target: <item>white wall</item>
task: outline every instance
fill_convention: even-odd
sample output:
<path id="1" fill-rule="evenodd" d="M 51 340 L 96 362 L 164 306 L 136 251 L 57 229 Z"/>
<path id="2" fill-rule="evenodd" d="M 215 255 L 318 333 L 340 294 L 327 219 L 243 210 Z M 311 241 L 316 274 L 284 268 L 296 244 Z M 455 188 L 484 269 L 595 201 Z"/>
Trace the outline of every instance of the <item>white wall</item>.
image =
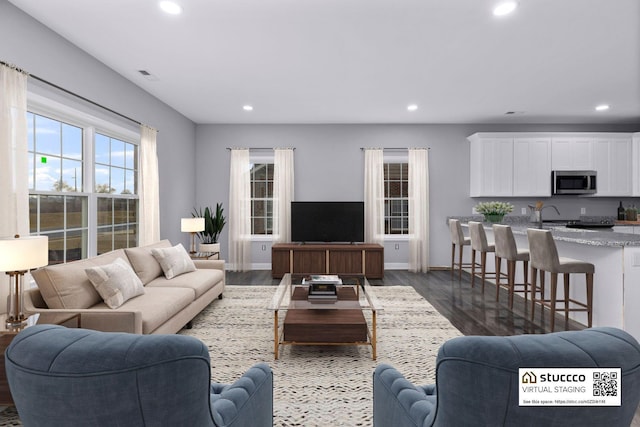
<path id="1" fill-rule="evenodd" d="M 215 205 L 218 201 L 228 206 L 229 147 L 295 147 L 295 201 L 326 200 L 363 200 L 363 154 L 360 147 L 430 147 L 430 200 L 431 266 L 448 266 L 450 262 L 450 240 L 445 218 L 451 215 L 469 215 L 479 199 L 469 198 L 469 144 L 466 137 L 476 132 L 543 131 L 628 131 L 638 130 L 628 127 L 561 125 L 463 125 L 198 125 L 196 135 L 197 205 Z M 586 207 L 588 214 L 598 215 L 615 214 L 619 199 L 586 199 L 565 196 L 546 199 L 545 203 L 557 204 L 563 218 L 578 218 L 581 207 Z M 408 251 L 406 242 L 393 242 L 385 244 L 385 263 L 389 268 L 407 264 Z M 258 241 L 254 247 L 252 263 L 259 267 L 270 268 L 270 244 Z M 533 203 L 535 199 L 512 199 L 517 211 Z M 221 237 L 223 258 L 227 249 L 227 229 Z"/>

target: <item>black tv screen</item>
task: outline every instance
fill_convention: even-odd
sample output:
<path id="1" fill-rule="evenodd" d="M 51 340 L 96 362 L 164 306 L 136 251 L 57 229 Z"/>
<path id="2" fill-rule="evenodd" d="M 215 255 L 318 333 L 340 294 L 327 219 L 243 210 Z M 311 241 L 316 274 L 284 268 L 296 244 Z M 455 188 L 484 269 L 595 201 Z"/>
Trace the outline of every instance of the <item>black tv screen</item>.
<path id="1" fill-rule="evenodd" d="M 364 202 L 291 202 L 291 237 L 293 242 L 347 242 L 351 243 L 364 241 Z"/>

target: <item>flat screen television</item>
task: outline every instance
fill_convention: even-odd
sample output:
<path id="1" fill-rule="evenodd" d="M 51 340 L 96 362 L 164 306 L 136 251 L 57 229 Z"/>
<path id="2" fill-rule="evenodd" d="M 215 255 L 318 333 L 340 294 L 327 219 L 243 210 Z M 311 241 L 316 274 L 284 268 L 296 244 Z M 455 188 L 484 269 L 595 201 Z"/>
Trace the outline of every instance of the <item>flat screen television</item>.
<path id="1" fill-rule="evenodd" d="M 334 202 L 323 201 L 319 202 L 291 202 L 291 238 L 293 242 L 326 242 L 355 243 L 364 241 L 364 202 Z"/>

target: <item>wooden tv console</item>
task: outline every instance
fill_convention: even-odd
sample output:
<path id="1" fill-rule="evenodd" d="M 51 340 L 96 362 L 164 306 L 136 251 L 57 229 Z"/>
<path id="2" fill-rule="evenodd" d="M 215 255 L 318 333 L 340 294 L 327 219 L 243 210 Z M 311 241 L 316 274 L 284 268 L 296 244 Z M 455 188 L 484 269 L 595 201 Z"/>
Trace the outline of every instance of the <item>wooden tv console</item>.
<path id="1" fill-rule="evenodd" d="M 382 279 L 384 275 L 384 248 L 378 244 L 313 244 L 285 243 L 283 244 L 273 244 L 272 249 L 272 278 L 282 278 L 286 273 L 301 274 L 330 274 L 361 275 L 371 279 Z"/>

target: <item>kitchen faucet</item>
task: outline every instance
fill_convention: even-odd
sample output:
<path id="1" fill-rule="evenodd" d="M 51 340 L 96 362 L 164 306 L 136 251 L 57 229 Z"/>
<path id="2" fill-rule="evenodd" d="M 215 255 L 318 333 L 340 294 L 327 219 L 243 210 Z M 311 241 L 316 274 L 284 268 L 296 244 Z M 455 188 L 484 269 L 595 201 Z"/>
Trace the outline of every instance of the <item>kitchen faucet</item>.
<path id="1" fill-rule="evenodd" d="M 537 206 L 536 207 L 529 205 L 529 208 L 533 211 L 534 217 L 534 218 L 538 224 L 538 228 L 541 229 L 543 228 L 542 223 L 543 225 L 542 211 L 547 208 L 550 207 L 554 209 L 559 216 L 561 214 L 555 205 Z"/>

